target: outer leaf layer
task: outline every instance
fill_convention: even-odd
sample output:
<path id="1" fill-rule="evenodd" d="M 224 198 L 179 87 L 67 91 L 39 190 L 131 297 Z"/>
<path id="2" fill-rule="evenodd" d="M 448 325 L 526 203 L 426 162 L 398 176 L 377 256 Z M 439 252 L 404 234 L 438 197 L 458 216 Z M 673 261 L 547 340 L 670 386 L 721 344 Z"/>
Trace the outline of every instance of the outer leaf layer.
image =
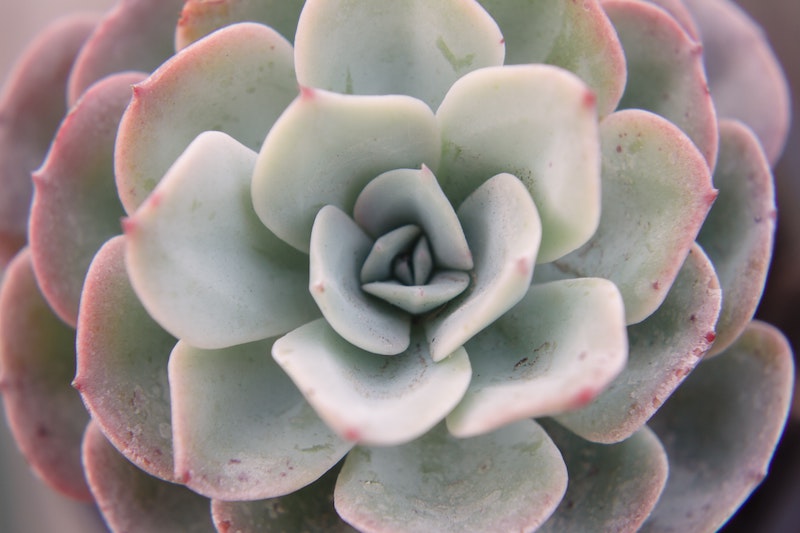
<path id="1" fill-rule="evenodd" d="M 134 97 L 121 122 L 115 153 L 115 169 L 120 198 L 129 215 L 140 205 L 177 158 L 202 131 L 215 130 L 226 132 L 251 149 L 258 149 L 273 122 L 297 94 L 290 43 L 273 30 L 258 24 L 242 23 L 218 31 L 196 45 L 181 52 L 162 65 L 149 79 L 134 88 Z"/>
<path id="2" fill-rule="evenodd" d="M 670 460 L 670 476 L 666 489 L 653 514 L 644 527 L 643 531 L 715 531 L 729 518 L 765 476 L 775 446 L 783 428 L 790 404 L 794 373 L 791 351 L 787 342 L 775 328 L 755 321 L 724 354 L 702 363 L 654 417 L 651 425 L 664 444 Z"/>
<path id="3" fill-rule="evenodd" d="M 96 424 L 90 423 L 86 431 L 83 444 L 83 458 L 87 477 L 97 504 L 105 520 L 112 531 L 139 533 L 171 533 L 177 531 L 188 533 L 214 533 L 214 529 L 208 514 L 209 501 L 179 485 L 165 482 L 149 476 L 124 459 L 108 442 Z"/>
<path id="4" fill-rule="evenodd" d="M 43 167 L 33 175 L 36 186 L 30 221 L 30 237 L 34 267 L 42 289 L 54 311 L 68 324 L 75 327 L 84 279 L 93 256 L 106 240 L 119 233 L 119 219 L 124 213 L 118 199 L 113 173 L 113 149 L 120 117 L 130 100 L 131 85 L 141 80 L 144 75 L 127 73 L 112 76 L 97 83 L 82 97 L 61 125 Z"/>
<path id="5" fill-rule="evenodd" d="M 28 250 L 24 249 L 13 260 L 4 276 L 0 300 L 0 387 L 10 428 L 21 451 L 35 472 L 54 488 L 74 498 L 86 500 L 91 499 L 83 474 L 80 458 L 80 440 L 88 418 L 77 394 L 69 385 L 74 372 L 74 331 L 66 326 L 52 313 L 37 287 Z"/>
<path id="6" fill-rule="evenodd" d="M 74 383 L 96 423 L 113 445 L 131 461 L 151 474 L 166 480 L 173 480 L 173 461 L 169 387 L 167 377 L 167 360 L 176 340 L 155 323 L 142 306 L 132 289 L 125 268 L 125 237 L 119 236 L 106 243 L 95 256 L 88 272 L 79 314 L 77 344 L 78 368 Z"/>
<path id="7" fill-rule="evenodd" d="M 423 0 L 408 0 L 401 2 L 390 0 L 355 1 L 351 0 L 309 0 L 306 4 L 301 15 L 296 41 L 296 58 L 298 78 L 301 85 L 349 94 L 405 94 L 419 99 L 435 110 L 453 82 L 468 72 L 484 67 L 502 65 L 505 48 L 503 39 L 495 22 L 475 1 L 441 0 L 434 2 Z"/>
<path id="8" fill-rule="evenodd" d="M 557 268 L 574 275 L 603 277 L 617 283 L 624 300 L 628 324 L 637 323 L 651 314 L 661 304 L 686 257 L 716 195 L 705 160 L 686 136 L 672 124 L 657 115 L 640 110 L 625 110 L 610 115 L 601 123 L 601 141 L 603 157 L 603 210 L 598 231 L 583 247 L 556 262 Z"/>
<path id="9" fill-rule="evenodd" d="M 150 315 L 169 332 L 196 347 L 214 349 L 257 340 L 282 333 L 318 316 L 318 312 L 307 292 L 307 258 L 289 247 L 268 231 L 256 217 L 249 200 L 250 179 L 256 154 L 222 132 L 206 132 L 197 138 L 171 169 L 147 201 L 125 224 L 128 246 L 126 260 L 133 287 Z"/>
<path id="10" fill-rule="evenodd" d="M 219 350 L 199 350 L 179 341 L 171 355 L 169 366 L 172 406 L 176 476 L 194 491 L 209 497 L 231 500 L 253 500 L 284 495 L 311 483 L 335 465 L 353 445 L 335 435 L 316 414 L 270 356 L 272 339 Z"/>
<path id="11" fill-rule="evenodd" d="M 5 266 L 27 241 L 27 224 L 32 191 L 31 172 L 41 164 L 56 130 L 67 109 L 64 97 L 69 73 L 77 53 L 96 23 L 95 16 L 78 16 L 67 18 L 48 27 L 26 51 L 9 75 L 10 82 L 0 96 L 0 182 L 4 191 L 0 196 L 0 266 Z"/>
<path id="12" fill-rule="evenodd" d="M 628 328 L 630 348 L 628 363 L 623 371 L 595 401 L 582 409 L 558 416 L 558 421 L 582 437 L 593 441 L 605 443 L 619 442 L 631 436 L 649 419 L 692 370 L 715 339 L 714 326 L 719 315 L 721 291 L 711 263 L 699 247 L 695 246 L 691 251 L 675 282 L 661 307 L 644 321 Z"/>
<path id="13" fill-rule="evenodd" d="M 435 531 L 444 533 L 470 531 L 532 531 L 550 515 L 562 498 L 566 485 L 566 470 L 558 450 L 541 427 L 531 420 L 525 420 L 486 435 L 469 439 L 455 439 L 441 425 L 421 438 L 403 446 L 384 448 L 356 448 L 348 455 L 335 489 L 335 506 L 342 518 L 363 532 L 402 531 Z"/>
<path id="14" fill-rule="evenodd" d="M 542 221 L 543 233 L 538 262 L 549 262 L 585 243 L 597 227 L 600 212 L 599 157 L 595 96 L 579 79 L 567 71 L 546 65 L 521 65 L 509 67 L 482 69 L 465 76 L 453 85 L 436 114 L 442 128 L 443 146 L 442 167 L 437 175 L 444 191 L 454 205 L 458 205 L 482 183 L 491 177 L 503 172 L 511 173 L 524 183 L 534 200 Z"/>

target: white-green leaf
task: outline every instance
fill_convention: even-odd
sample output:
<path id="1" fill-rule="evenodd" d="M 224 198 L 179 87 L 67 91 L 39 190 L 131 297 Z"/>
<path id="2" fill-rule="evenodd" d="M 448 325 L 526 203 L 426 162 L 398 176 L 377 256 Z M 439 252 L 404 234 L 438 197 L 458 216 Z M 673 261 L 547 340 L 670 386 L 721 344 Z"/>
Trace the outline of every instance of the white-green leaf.
<path id="1" fill-rule="evenodd" d="M 199 350 L 180 341 L 173 351 L 169 361 L 176 477 L 193 490 L 209 497 L 230 500 L 253 500 L 279 496 L 293 492 L 313 482 L 336 464 L 353 445 L 338 437 L 318 416 L 270 355 L 273 341 L 267 340 L 219 350 Z"/>
<path id="2" fill-rule="evenodd" d="M 393 0 L 312 0 L 307 2 L 301 15 L 295 42 L 298 79 L 302 85 L 349 94 L 404 94 L 419 98 L 435 110 L 449 87 L 461 76 L 478 68 L 503 65 L 505 47 L 502 35 L 493 19 L 474 0 L 407 0 L 400 2 Z"/>
<path id="3" fill-rule="evenodd" d="M 430 311 L 454 298 L 466 290 L 470 282 L 470 277 L 468 273 L 456 271 L 438 271 L 426 284 L 409 286 L 393 281 L 367 283 L 362 286 L 362 290 L 396 306 L 412 314 L 417 315 Z"/>
<path id="4" fill-rule="evenodd" d="M 334 493 L 336 508 L 342 518 L 362 532 L 409 531 L 447 533 L 462 533 L 466 531 L 532 531 L 546 520 L 561 500 L 567 485 L 567 472 L 558 450 L 544 431 L 533 420 L 524 420 L 489 434 L 467 439 L 453 438 L 441 424 L 419 439 L 402 446 L 383 448 L 357 447 L 347 456 Z"/>
<path id="5" fill-rule="evenodd" d="M 182 155 L 149 198 L 125 224 L 128 245 L 126 262 L 133 287 L 146 309 L 159 324 L 176 337 L 198 347 L 213 349 L 262 339 L 288 331 L 320 315 L 307 290 L 308 273 L 307 257 L 286 245 L 267 230 L 256 217 L 249 200 L 250 178 L 257 154 L 222 132 L 207 132 L 198 137 Z"/>
<path id="6" fill-rule="evenodd" d="M 439 164 L 441 144 L 438 125 L 430 109 L 418 100 L 405 96 L 351 96 L 304 88 L 300 97 L 294 101 L 269 132 L 259 155 L 252 186 L 254 207 L 261 220 L 278 236 L 299 250 L 308 251 L 311 228 L 317 212 L 325 205 L 335 205 L 350 215 L 359 193 L 370 180 L 387 171 L 399 168 L 420 168 L 423 163 L 435 170 Z"/>
<path id="7" fill-rule="evenodd" d="M 596 229 L 600 214 L 600 155 L 594 93 L 576 76 L 562 69 L 546 65 L 519 65 L 508 67 L 482 69 L 463 77 L 451 89 L 436 114 L 442 129 L 443 146 L 442 167 L 437 173 L 442 188 L 454 205 L 458 205 L 484 182 L 496 174 L 506 172 L 514 175 L 522 181 L 533 198 L 542 220 L 542 239 L 538 262 L 551 261 L 575 249 L 587 241 Z"/>
<path id="8" fill-rule="evenodd" d="M 273 349 L 273 357 L 289 375 L 317 412 L 338 434 L 350 441 L 372 445 L 397 445 L 417 438 L 444 418 L 462 397 L 470 379 L 471 369 L 466 352 L 462 349 L 452 354 L 447 360 L 436 363 L 432 361 L 422 335 L 415 335 L 409 348 L 405 353 L 392 356 L 383 356 L 364 351 L 346 342 L 323 320 L 318 320 L 289 333 L 276 342 Z"/>
<path id="9" fill-rule="evenodd" d="M 466 344 L 472 365 L 474 377 L 464 398 L 447 419 L 448 428 L 455 436 L 466 437 L 485 433 L 520 419 L 549 416 L 585 405 L 594 399 L 624 368 L 627 357 L 627 341 L 622 300 L 616 287 L 608 280 L 584 278 L 532 286 L 523 300 L 488 328 Z"/>
<path id="10" fill-rule="evenodd" d="M 457 212 L 475 263 L 471 288 L 423 323 L 434 361 L 440 361 L 454 351 L 520 301 L 527 292 L 531 281 L 542 232 L 542 227 L 536 207 L 522 182 L 511 174 L 498 174 L 484 183 L 462 203 Z"/>

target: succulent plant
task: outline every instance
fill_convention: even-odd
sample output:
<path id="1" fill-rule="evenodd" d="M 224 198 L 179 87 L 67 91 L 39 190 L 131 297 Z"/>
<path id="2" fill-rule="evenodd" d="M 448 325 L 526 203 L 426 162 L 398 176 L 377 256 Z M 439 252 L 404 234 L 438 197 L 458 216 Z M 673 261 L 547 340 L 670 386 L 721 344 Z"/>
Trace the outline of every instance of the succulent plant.
<path id="1" fill-rule="evenodd" d="M 786 418 L 793 380 L 791 350 L 777 329 L 752 319 L 769 266 L 776 215 L 770 168 L 781 152 L 788 127 L 788 96 L 780 68 L 756 26 L 728 0 L 542 0 L 524 3 L 511 0 L 122 0 L 109 15 L 66 19 L 47 30 L 19 63 L 0 102 L 1 247 L 6 267 L 0 299 L 1 386 L 8 420 L 27 461 L 51 486 L 73 497 L 95 502 L 112 531 L 602 531 L 711 531 L 721 526 L 762 479 Z"/>

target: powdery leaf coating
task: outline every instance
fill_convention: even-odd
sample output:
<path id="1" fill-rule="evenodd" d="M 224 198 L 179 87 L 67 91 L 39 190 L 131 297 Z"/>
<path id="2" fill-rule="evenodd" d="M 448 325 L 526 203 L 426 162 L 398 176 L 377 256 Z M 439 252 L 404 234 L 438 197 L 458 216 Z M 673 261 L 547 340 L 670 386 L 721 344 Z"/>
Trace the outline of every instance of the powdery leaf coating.
<path id="1" fill-rule="evenodd" d="M 87 427 L 83 442 L 83 458 L 86 476 L 96 502 L 105 521 L 112 531 L 139 533 L 171 533 L 177 531 L 188 533 L 216 533 L 208 515 L 209 501 L 178 484 L 169 483 L 149 476 L 129 462 L 106 440 L 98 426 L 92 422 Z"/>
<path id="2" fill-rule="evenodd" d="M 414 333 L 409 348 L 403 353 L 391 356 L 382 356 L 362 350 L 346 342 L 323 320 L 318 320 L 289 333 L 275 342 L 273 356 L 325 422 L 346 440 L 371 445 L 391 446 L 404 443 L 419 437 L 443 419 L 461 399 L 470 380 L 471 369 L 466 352 L 462 349 L 455 351 L 446 360 L 434 363 L 422 334 Z"/>
<path id="3" fill-rule="evenodd" d="M 600 213 L 600 158 L 594 93 L 576 76 L 562 69 L 546 65 L 519 65 L 507 67 L 482 69 L 471 73 L 458 80 L 449 91 L 437 112 L 437 119 L 441 125 L 443 144 L 442 166 L 436 174 L 445 193 L 454 205 L 458 205 L 482 183 L 492 176 L 505 172 L 512 174 L 524 183 L 533 198 L 542 221 L 543 234 L 537 262 L 552 261 L 585 243 L 596 229 Z"/>
<path id="4" fill-rule="evenodd" d="M 719 117 L 742 120 L 757 134 L 771 165 L 775 164 L 783 150 L 788 135 L 791 117 L 789 87 L 778 60 L 771 48 L 761 28 L 736 4 L 728 0 L 683 0 L 698 25 L 704 48 L 704 58 L 711 92 Z"/>
<path id="5" fill-rule="evenodd" d="M 115 152 L 115 171 L 120 199 L 128 215 L 134 212 L 165 174 L 169 167 L 199 134 L 208 130 L 223 131 L 254 151 L 260 147 L 269 128 L 297 94 L 297 87 L 293 68 L 291 44 L 273 30 L 260 24 L 240 23 L 220 30 L 174 56 L 163 64 L 144 82 L 135 86 L 133 99 L 121 121 Z"/>
<path id="6" fill-rule="evenodd" d="M 176 162 L 148 199 L 124 225 L 127 238 L 126 264 L 134 289 L 151 316 L 170 333 L 196 347 L 214 349 L 257 340 L 284 333 L 320 315 L 307 291 L 307 257 L 287 246 L 262 225 L 252 210 L 248 196 L 256 154 L 224 133 L 207 132 L 200 135 Z"/>
<path id="7" fill-rule="evenodd" d="M 620 442 L 638 431 L 682 382 L 708 350 L 715 337 L 714 329 L 720 310 L 721 290 L 712 265 L 701 249 L 695 244 L 664 302 L 655 313 L 642 322 L 628 328 L 629 348 L 628 362 L 624 370 L 596 400 L 579 410 L 556 417 L 560 423 L 585 439 L 602 443 Z"/>
<path id="8" fill-rule="evenodd" d="M 554 263 L 557 268 L 578 277 L 603 277 L 616 283 L 625 301 L 626 318 L 629 324 L 640 322 L 655 311 L 666 296 L 716 196 L 705 160 L 692 143 L 677 127 L 657 115 L 641 110 L 625 110 L 609 115 L 601 124 L 603 209 L 598 231 L 583 247 Z"/>
<path id="9" fill-rule="evenodd" d="M 558 281 L 532 286 L 523 300 L 465 346 L 473 366 L 473 378 L 464 398 L 447 418 L 448 429 L 456 436 L 467 437 L 485 433 L 517 420 L 547 416 L 584 406 L 595 398 L 624 368 L 627 354 L 627 341 L 622 300 L 615 286 L 606 280 L 585 278 L 577 280 Z"/>
<path id="10" fill-rule="evenodd" d="M 610 113 L 616 108 L 624 89 L 626 78 L 625 56 L 615 30 L 597 0 L 585 0 L 581 2 L 568 2 L 561 0 L 542 0 L 525 2 L 501 0 L 479 0 L 499 24 L 506 44 L 505 65 L 543 63 L 560 67 L 575 73 L 597 94 L 597 109 L 601 117 Z"/>
<path id="11" fill-rule="evenodd" d="M 645 0 L 660 7 L 672 16 L 681 26 L 686 33 L 695 41 L 701 42 L 699 31 L 691 14 L 687 8 L 684 0 Z"/>
<path id="12" fill-rule="evenodd" d="M 659 7 L 640 0 L 604 0 L 603 7 L 613 23 L 625 50 L 628 73 L 627 85 L 619 109 L 635 108 L 649 110 L 666 118 L 688 135 L 706 159 L 708 165 L 712 170 L 716 161 L 718 146 L 718 135 L 714 103 L 709 92 L 703 62 L 703 47 L 686 33 L 676 20 Z"/>
<path id="13" fill-rule="evenodd" d="M 460 77 L 479 68 L 502 65 L 505 49 L 503 38 L 494 20 L 473 0 L 408 0 L 401 2 L 393 0 L 309 0 L 303 8 L 295 41 L 298 80 L 301 85 L 347 94 L 404 94 L 420 99 L 434 110 L 438 107 L 449 87 Z"/>
<path id="14" fill-rule="evenodd" d="M 411 317 L 403 311 L 380 300 L 371 297 L 362 291 L 359 273 L 360 267 L 365 262 L 373 242 L 354 221 L 337 208 L 329 205 L 319 211 L 312 228 L 308 289 L 329 325 L 341 337 L 362 350 L 381 355 L 394 355 L 404 352 L 409 346 Z"/>
<path id="15" fill-rule="evenodd" d="M 649 423 L 663 443 L 670 459 L 670 474 L 666 489 L 653 513 L 643 527 L 643 532 L 684 531 L 714 531 L 721 527 L 763 479 L 786 420 L 791 400 L 794 372 L 791 350 L 785 338 L 773 327 L 757 321 L 751 323 L 739 339 L 721 355 L 702 362 Z"/>
<path id="16" fill-rule="evenodd" d="M 341 517 L 360 531 L 368 533 L 390 531 L 434 531 L 444 533 L 470 531 L 532 531 L 552 513 L 563 496 L 567 483 L 567 472 L 558 450 L 542 428 L 531 420 L 524 420 L 486 435 L 467 439 L 453 438 L 441 424 L 421 438 L 402 446 L 383 448 L 357 447 L 347 456 L 335 488 L 334 503 Z"/>
<path id="17" fill-rule="evenodd" d="M 175 49 L 179 51 L 212 32 L 229 25 L 239 22 L 260 22 L 273 28 L 287 39 L 293 40 L 299 17 L 304 1 L 298 0 L 186 0 L 175 30 Z"/>
<path id="18" fill-rule="evenodd" d="M 724 120 L 720 122 L 720 158 L 714 174 L 714 183 L 720 193 L 698 236 L 698 241 L 704 248 L 713 262 L 723 290 L 723 306 L 717 326 L 717 337 L 711 353 L 719 353 L 736 340 L 752 318 L 760 300 L 770 264 L 777 215 L 773 179 L 768 162 L 758 141 L 749 128 L 736 121 Z"/>
<path id="19" fill-rule="evenodd" d="M 525 296 L 530 285 L 542 235 L 542 226 L 537 210 L 523 183 L 513 175 L 503 173 L 493 177 L 485 182 L 459 206 L 457 212 L 476 266 L 471 273 L 472 283 L 466 292 L 450 302 L 441 310 L 426 318 L 424 326 L 433 360 L 439 362 L 509 310 Z"/>
<path id="20" fill-rule="evenodd" d="M 88 271 L 79 315 L 77 342 L 77 373 L 73 384 L 81 396 L 94 421 L 116 448 L 138 467 L 159 478 L 174 481 L 169 383 L 167 373 L 167 361 L 176 340 L 153 321 L 134 294 L 125 269 L 125 237 L 119 236 L 110 240 L 98 251 Z"/>
<path id="21" fill-rule="evenodd" d="M 126 73 L 108 77 L 94 85 L 85 93 L 60 126 L 44 164 L 33 176 L 35 189 L 30 218 L 30 238 L 33 262 L 39 284 L 50 305 L 61 319 L 72 326 L 76 325 L 84 278 L 93 256 L 105 241 L 120 232 L 119 219 L 124 213 L 118 198 L 113 172 L 113 152 L 119 120 L 130 99 L 132 85 L 142 80 L 144 74 Z"/>
<path id="22" fill-rule="evenodd" d="M 324 205 L 334 205 L 346 213 L 351 213 L 357 197 L 367 183 L 386 171 L 402 168 L 420 168 L 423 163 L 434 171 L 439 165 L 441 144 L 438 126 L 431 110 L 420 101 L 407 96 L 351 96 L 304 88 L 299 96 L 286 110 L 269 132 L 259 155 L 252 182 L 252 199 L 258 216 L 267 227 L 285 241 L 299 250 L 307 252 L 314 218 Z"/>
<path id="23" fill-rule="evenodd" d="M 183 0 L 120 0 L 112 10 L 101 20 L 80 52 L 70 75 L 67 95 L 70 106 L 74 104 L 84 91 L 91 85 L 105 76 L 122 71 L 136 71 L 151 72 L 172 55 L 172 34 Z"/>
<path id="24" fill-rule="evenodd" d="M 199 350 L 179 341 L 171 355 L 169 364 L 175 457 L 175 476 L 189 488 L 208 497 L 227 500 L 255 500 L 288 494 L 313 482 L 337 463 L 351 448 L 353 444 L 339 438 L 314 412 L 291 381 L 270 356 L 273 339 L 217 350 Z"/>
<path id="25" fill-rule="evenodd" d="M 18 447 L 33 470 L 52 487 L 74 498 L 90 501 L 91 496 L 84 480 L 80 456 L 80 442 L 88 417 L 76 392 L 69 384 L 74 373 L 74 331 L 62 323 L 52 312 L 38 289 L 32 268 L 30 254 L 27 248 L 21 251 L 9 265 L 4 275 L 0 299 L 0 384 L 7 420 Z"/>
<path id="26" fill-rule="evenodd" d="M 537 532 L 542 533 L 561 533 L 567 531 L 611 531 L 619 533 L 635 533 L 655 506 L 667 480 L 668 470 L 668 460 L 663 447 L 655 433 L 645 426 L 625 441 L 610 445 L 588 443 L 550 421 L 540 421 L 562 454 L 568 470 L 569 482 L 565 496 L 553 515 Z"/>
<path id="27" fill-rule="evenodd" d="M 0 182 L 4 191 L 0 196 L 0 267 L 4 267 L 27 242 L 28 217 L 32 192 L 31 172 L 40 166 L 49 148 L 51 140 L 67 110 L 65 99 L 67 79 L 77 54 L 94 27 L 98 17 L 82 15 L 66 18 L 51 25 L 28 47 L 9 75 L 8 82 L 0 96 Z"/>
<path id="28" fill-rule="evenodd" d="M 302 532 L 353 533 L 357 531 L 343 521 L 334 510 L 333 499 L 334 487 L 341 468 L 334 467 L 312 484 L 286 496 L 266 500 L 246 502 L 230 502 L 213 500 L 211 507 L 213 519 L 218 531 L 222 533 L 285 533 Z"/>

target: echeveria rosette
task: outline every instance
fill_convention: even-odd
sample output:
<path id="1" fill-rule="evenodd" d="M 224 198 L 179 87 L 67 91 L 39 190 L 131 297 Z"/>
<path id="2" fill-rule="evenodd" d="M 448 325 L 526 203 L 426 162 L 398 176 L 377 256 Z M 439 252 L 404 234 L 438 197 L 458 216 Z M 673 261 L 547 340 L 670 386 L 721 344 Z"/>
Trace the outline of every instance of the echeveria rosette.
<path id="1" fill-rule="evenodd" d="M 71 331 L 47 312 L 35 283 L 61 319 L 77 327 L 77 387 L 93 419 L 83 439 L 83 460 L 91 490 L 112 529 L 125 530 L 147 509 L 152 528 L 175 524 L 210 531 L 204 496 L 212 498 L 213 523 L 219 531 L 317 528 L 359 530 L 637 529 L 661 496 L 669 465 L 676 470 L 646 528 L 658 529 L 680 509 L 703 520 L 680 525 L 691 530 L 714 529 L 743 501 L 767 463 L 786 414 L 791 377 L 789 347 L 766 325 L 750 323 L 768 266 L 775 215 L 769 164 L 756 137 L 740 122 L 718 121 L 706 85 L 698 34 L 716 35 L 714 22 L 698 6 L 720 6 L 722 16 L 740 16 L 723 2 L 638 2 L 484 2 L 188 1 L 173 36 L 178 53 L 135 87 L 110 162 L 115 125 L 140 74 L 113 74 L 86 91 L 89 82 L 121 68 L 150 71 L 164 59 L 169 4 L 129 0 L 104 20 L 80 53 L 69 84 L 73 107 L 37 176 L 30 247 L 16 259 L 2 292 L 3 382 L 11 421 L 30 461 L 63 488 L 49 451 L 64 452 L 76 468 L 81 414 L 35 422 L 23 410 L 69 393 L 66 378 L 43 370 L 48 361 L 73 351 L 41 344 L 40 327 Z M 754 126 L 775 158 L 785 135 L 780 110 Z M 727 486 L 712 502 L 685 495 L 699 464 L 712 466 L 697 486 Z M 736 433 L 728 419 L 767 428 L 708 461 Z M 29 300 L 43 313 L 12 321 L 10 309 Z M 39 441 L 42 422 L 65 438 L 49 447 Z M 715 390 L 704 411 L 691 413 L 692 397 Z M 647 428 L 645 423 L 691 372 L 689 380 Z M 713 421 L 715 429 L 711 450 L 696 434 Z M 35 346 L 42 363 L 22 365 L 26 346 Z M 779 75 L 765 78 L 766 93 L 785 90 Z M 711 345 L 723 354 L 691 373 Z M 157 40 L 137 31 L 152 16 Z M 124 235 L 108 238 L 124 212 Z M 114 42 L 127 53 L 102 54 Z M 740 389 L 761 395 L 755 406 Z"/>

